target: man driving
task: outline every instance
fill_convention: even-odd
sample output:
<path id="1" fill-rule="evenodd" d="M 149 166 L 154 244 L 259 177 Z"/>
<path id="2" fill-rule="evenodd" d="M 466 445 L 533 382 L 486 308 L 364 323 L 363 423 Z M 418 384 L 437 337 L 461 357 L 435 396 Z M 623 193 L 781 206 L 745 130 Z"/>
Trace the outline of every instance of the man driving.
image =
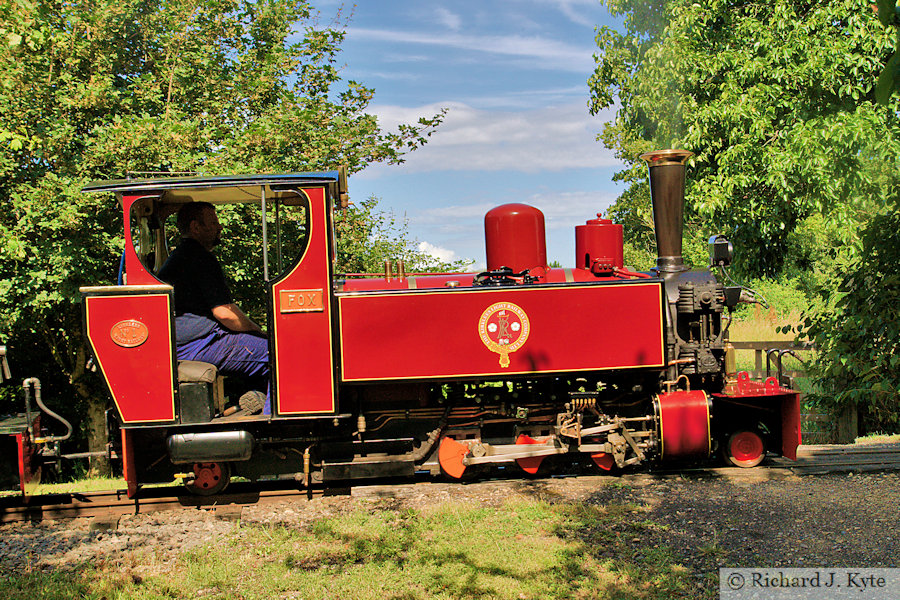
<path id="1" fill-rule="evenodd" d="M 176 225 L 182 237 L 180 242 L 157 274 L 160 279 L 172 285 L 174 289 L 176 352 L 178 360 L 195 360 L 213 364 L 224 374 L 236 374 L 269 380 L 268 341 L 261 327 L 249 318 L 233 301 L 221 267 L 212 250 L 219 243 L 222 228 L 213 205 L 206 202 L 193 202 L 185 205 L 178 211 Z M 248 412 L 270 414 L 271 410 L 268 393 L 250 392 L 241 397 L 241 407 Z"/>

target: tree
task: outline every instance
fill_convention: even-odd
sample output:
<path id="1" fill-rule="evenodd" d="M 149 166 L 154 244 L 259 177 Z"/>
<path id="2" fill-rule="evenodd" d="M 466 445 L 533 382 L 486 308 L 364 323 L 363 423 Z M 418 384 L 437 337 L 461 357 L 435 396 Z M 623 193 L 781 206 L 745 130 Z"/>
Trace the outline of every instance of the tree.
<path id="1" fill-rule="evenodd" d="M 880 21 L 886 27 L 891 27 L 895 30 L 898 42 L 895 46 L 895 51 L 886 62 L 878 80 L 876 91 L 877 100 L 882 104 L 888 104 L 893 93 L 900 89 L 900 7 L 895 0 L 877 0 L 876 10 Z"/>
<path id="2" fill-rule="evenodd" d="M 55 381 L 62 374 L 72 388 L 50 386 L 48 396 L 66 397 L 73 388 L 83 404 L 99 397 L 96 379 L 84 370 L 86 352 L 81 332 L 78 286 L 113 281 L 122 244 L 119 211 L 109 197 L 83 195 L 78 191 L 88 180 L 121 178 L 134 171 L 202 171 L 206 174 L 314 170 L 346 165 L 351 173 L 377 162 L 401 163 L 403 154 L 420 146 L 441 119 L 441 114 L 402 126 L 394 133 L 381 131 L 375 117 L 365 113 L 374 91 L 354 81 L 342 82 L 336 64 L 344 33 L 338 23 L 320 26 L 308 3 L 297 0 L 84 0 L 13 0 L 0 4 L 0 257 L 0 329 L 16 351 L 12 355 L 38 365 L 51 357 L 57 370 L 46 375 Z M 88 419 L 92 448 L 104 443 L 102 406 L 94 401 Z"/>
<path id="3" fill-rule="evenodd" d="M 419 250 L 415 240 L 409 238 L 405 220 L 399 219 L 390 211 L 385 212 L 378 208 L 378 198 L 370 197 L 339 212 L 335 217 L 335 226 L 337 241 L 337 269 L 342 273 L 375 273 L 383 271 L 383 260 L 404 261 L 406 272 L 435 272 L 458 271 L 471 266 L 472 261 L 460 260 L 447 263 Z"/>
<path id="4" fill-rule="evenodd" d="M 810 367 L 810 377 L 819 384 L 811 399 L 828 412 L 839 413 L 847 407 L 860 409 L 860 433 L 900 432 L 900 411 L 898 405 L 900 394 L 900 276 L 897 272 L 897 265 L 900 260 L 900 202 L 892 208 L 873 217 L 862 230 L 858 251 L 844 254 L 838 262 L 838 272 L 847 275 L 832 279 L 831 285 L 823 287 L 824 307 L 806 317 L 801 328 L 802 335 L 817 345 L 817 358 Z"/>
<path id="5" fill-rule="evenodd" d="M 631 186 L 641 185 L 646 176 L 638 154 L 661 147 L 683 147 L 696 153 L 690 164 L 686 218 L 703 218 L 698 237 L 717 230 L 733 237 L 739 250 L 739 268 L 747 275 L 776 275 L 783 269 L 790 233 L 811 215 L 823 214 L 842 227 L 844 241 L 849 241 L 855 224 L 888 202 L 895 187 L 900 139 L 896 98 L 885 107 L 875 103 L 875 83 L 895 40 L 879 22 L 866 0 L 740 2 L 721 0 L 699 3 L 686 0 L 608 0 L 610 12 L 625 17 L 624 33 L 605 27 L 598 31 L 597 67 L 590 81 L 593 112 L 620 103 L 616 120 L 605 128 L 601 137 L 630 167 L 618 176 Z"/>
<path id="6" fill-rule="evenodd" d="M 598 31 L 597 67 L 590 81 L 594 112 L 619 101 L 617 118 L 600 137 L 630 165 L 618 177 L 630 185 L 612 210 L 629 217 L 649 213 L 645 169 L 636 156 L 657 147 L 683 147 L 697 154 L 690 164 L 686 216 L 696 239 L 719 229 L 735 240 L 741 270 L 746 275 L 778 276 L 800 282 L 815 301 L 800 331 L 819 346 L 818 358 L 810 368 L 820 387 L 809 397 L 835 413 L 850 405 L 862 408 L 864 428 L 899 431 L 900 366 L 896 308 L 900 303 L 895 266 L 900 260 L 897 243 L 900 136 L 896 87 L 900 70 L 896 1 L 879 0 L 877 14 L 868 0 L 776 0 L 760 3 L 726 0 L 697 3 L 686 0 L 607 0 L 612 13 L 626 16 L 623 33 L 607 28 Z M 647 236 L 639 218 L 624 221 L 636 234 Z"/>

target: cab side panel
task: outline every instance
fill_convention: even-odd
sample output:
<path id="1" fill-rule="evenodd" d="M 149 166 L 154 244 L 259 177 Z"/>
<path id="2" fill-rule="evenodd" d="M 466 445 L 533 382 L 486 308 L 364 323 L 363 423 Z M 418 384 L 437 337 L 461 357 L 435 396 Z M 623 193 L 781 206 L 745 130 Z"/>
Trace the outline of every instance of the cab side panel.
<path id="1" fill-rule="evenodd" d="M 303 256 L 289 273 L 271 286 L 274 359 L 274 378 L 277 398 L 276 413 L 281 416 L 330 413 L 335 411 L 336 400 L 335 371 L 332 330 L 331 250 L 329 209 L 324 189 L 305 189 L 309 202 L 309 241 Z"/>
<path id="2" fill-rule="evenodd" d="M 172 290 L 156 293 L 129 293 L 128 286 L 116 286 L 87 292 L 84 301 L 86 328 L 88 338 L 124 425 L 153 422 L 173 422 L 175 418 L 173 334 L 172 325 Z"/>

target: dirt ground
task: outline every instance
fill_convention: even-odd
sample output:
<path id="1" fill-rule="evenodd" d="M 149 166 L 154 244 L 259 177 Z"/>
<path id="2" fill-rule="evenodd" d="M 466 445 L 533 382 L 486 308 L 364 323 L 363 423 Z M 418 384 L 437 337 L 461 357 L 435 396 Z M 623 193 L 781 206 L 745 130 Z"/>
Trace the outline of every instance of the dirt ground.
<path id="1" fill-rule="evenodd" d="M 414 486 L 383 490 L 360 488 L 359 496 L 387 495 L 415 505 L 446 497 L 475 499 L 487 503 L 502 501 L 511 491 L 555 502 L 580 502 L 601 506 L 630 503 L 643 507 L 642 518 L 658 526 L 642 527 L 638 544 L 670 547 L 685 567 L 703 570 L 731 567 L 900 567 L 900 472 L 882 472 L 797 475 L 778 469 L 718 469 L 683 475 L 632 474 L 615 477 L 594 476 L 517 481 L 490 481 L 458 486 L 446 485 Z"/>
<path id="2" fill-rule="evenodd" d="M 704 571 L 724 567 L 900 567 L 900 472 L 795 476 L 776 471 L 761 471 L 725 476 L 718 474 L 687 477 L 657 478 L 637 475 L 624 486 L 604 486 L 586 499 L 590 503 L 635 502 L 647 507 L 649 520 L 663 525 L 664 529 L 649 529 L 647 543 L 669 546 L 685 566 Z"/>
<path id="3" fill-rule="evenodd" d="M 434 483 L 355 487 L 350 495 L 245 507 L 240 518 L 245 523 L 309 522 L 360 508 L 420 508 L 449 500 L 498 507 L 513 494 L 552 502 L 581 503 L 599 506 L 626 505 L 639 508 L 640 527 L 623 518 L 618 534 L 634 550 L 668 547 L 678 562 L 703 577 L 723 567 L 900 567 L 900 471 L 797 476 L 784 469 L 722 469 L 689 475 L 630 474 L 626 475 L 497 480 L 469 483 Z M 33 569 L 54 570 L 101 557 L 112 562 L 143 547 L 152 547 L 155 554 L 174 557 L 188 547 L 212 542 L 233 532 L 235 522 L 218 519 L 210 511 L 186 510 L 122 517 L 116 530 L 96 530 L 87 519 L 31 524 L 11 524 L 0 527 L 0 574 Z"/>

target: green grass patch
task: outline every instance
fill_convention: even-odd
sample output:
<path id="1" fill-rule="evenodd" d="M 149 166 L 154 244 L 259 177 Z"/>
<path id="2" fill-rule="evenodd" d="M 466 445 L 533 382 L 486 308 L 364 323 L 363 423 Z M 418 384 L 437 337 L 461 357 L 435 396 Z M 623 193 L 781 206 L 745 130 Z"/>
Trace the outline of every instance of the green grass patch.
<path id="1" fill-rule="evenodd" d="M 104 478 L 88 477 L 86 478 L 63 482 L 53 483 L 42 483 L 35 486 L 34 490 L 28 492 L 32 495 L 42 495 L 61 494 L 81 492 L 88 492 L 109 491 L 125 489 L 126 484 L 123 478 Z M 19 489 L 0 490 L 0 496 L 15 496 L 21 493 Z"/>
<path id="2" fill-rule="evenodd" d="M 163 565 L 151 556 L 135 558 L 126 565 L 88 565 L 67 575 L 33 574 L 0 582 L 0 592 L 14 588 L 47 590 L 50 599 L 68 580 L 71 598 L 150 599 L 162 598 L 267 599 L 315 599 L 408 600 L 438 598 L 554 599 L 559 598 L 598 599 L 603 598 L 646 599 L 714 597 L 714 589 L 696 590 L 690 571 L 677 564 L 668 548 L 638 540 L 642 531 L 663 530 L 647 520 L 645 507 L 630 503 L 597 507 L 580 504 L 554 504 L 530 498 L 513 498 L 496 508 L 450 501 L 423 511 L 376 507 L 324 519 L 303 526 L 242 524 L 228 541 L 182 554 L 175 564 Z"/>
<path id="3" fill-rule="evenodd" d="M 30 494 L 35 495 L 44 495 L 93 492 L 113 491 L 126 489 L 127 485 L 124 478 L 87 477 L 70 481 L 38 484 Z M 143 486 L 148 488 L 155 487 L 180 486 L 179 482 L 172 482 L 163 484 L 151 484 Z M 0 496 L 15 496 L 21 493 L 18 489 L 0 491 Z"/>
<path id="4" fill-rule="evenodd" d="M 896 443 L 900 443 L 900 434 L 874 434 L 856 438 L 855 443 L 858 444 L 873 444 Z"/>
<path id="5" fill-rule="evenodd" d="M 800 320 L 800 312 L 779 313 L 773 310 L 765 310 L 756 305 L 753 311 L 748 311 L 741 316 L 736 316 L 729 329 L 731 341 L 782 341 L 789 342 L 794 340 L 794 334 L 780 332 L 779 328 L 788 325 L 796 326 Z M 755 356 L 755 350 L 736 350 L 737 371 L 756 371 Z M 804 363 L 790 355 L 783 355 L 783 368 L 788 371 L 793 370 L 805 370 Z M 798 353 L 806 362 L 814 357 L 813 351 L 803 351 Z M 765 355 L 763 355 L 762 369 L 765 370 Z"/>
<path id="6" fill-rule="evenodd" d="M 113 491 L 127 488 L 124 478 L 87 477 L 82 479 L 67 482 L 51 483 L 44 483 L 37 485 L 34 493 L 35 495 L 86 492 Z"/>

